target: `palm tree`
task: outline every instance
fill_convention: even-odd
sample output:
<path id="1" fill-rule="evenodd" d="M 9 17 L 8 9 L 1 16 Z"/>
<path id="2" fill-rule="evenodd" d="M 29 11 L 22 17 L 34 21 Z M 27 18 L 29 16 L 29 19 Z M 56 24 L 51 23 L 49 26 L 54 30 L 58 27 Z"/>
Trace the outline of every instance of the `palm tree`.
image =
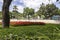
<path id="1" fill-rule="evenodd" d="M 9 28 L 10 20 L 9 11 L 9 7 L 12 1 L 13 0 L 3 0 L 3 4 L 2 11 L 2 19 L 3 17 L 2 22 L 3 28 Z"/>
<path id="2" fill-rule="evenodd" d="M 13 11 L 16 12 L 17 12 L 18 9 L 16 5 L 13 7 Z"/>
<path id="3" fill-rule="evenodd" d="M 13 12 L 16 19 L 18 18 L 18 10 L 17 12 L 18 9 L 16 5 L 14 6 L 13 7 Z"/>

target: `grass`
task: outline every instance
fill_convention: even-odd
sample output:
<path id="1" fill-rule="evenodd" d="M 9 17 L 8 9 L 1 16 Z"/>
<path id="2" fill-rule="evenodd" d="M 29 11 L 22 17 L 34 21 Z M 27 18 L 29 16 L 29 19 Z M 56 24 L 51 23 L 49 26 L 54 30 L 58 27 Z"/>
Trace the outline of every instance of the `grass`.
<path id="1" fill-rule="evenodd" d="M 42 38 L 41 40 L 46 40 L 50 39 L 48 40 L 60 40 L 60 25 L 58 24 L 47 24 L 45 25 L 35 25 L 23 26 L 12 26 L 9 28 L 5 28 L 4 30 L 1 26 L 0 29 L 0 38 L 2 38 L 11 34 L 14 35 L 18 35 L 20 37 L 26 37 L 24 36 L 29 37 L 37 37 L 35 38 L 39 37 Z M 47 39 L 43 39 L 44 38 L 45 38 L 45 37 L 49 39 Z"/>

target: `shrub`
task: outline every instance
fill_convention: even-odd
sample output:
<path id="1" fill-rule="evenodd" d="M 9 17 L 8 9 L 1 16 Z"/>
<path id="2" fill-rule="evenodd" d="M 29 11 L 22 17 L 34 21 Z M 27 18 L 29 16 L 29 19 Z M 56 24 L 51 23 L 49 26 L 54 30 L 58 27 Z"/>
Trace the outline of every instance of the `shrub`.
<path id="1" fill-rule="evenodd" d="M 11 25 L 45 25 L 45 23 L 43 22 L 35 22 L 23 21 L 25 22 L 21 21 L 17 21 L 13 22 L 10 22 Z"/>

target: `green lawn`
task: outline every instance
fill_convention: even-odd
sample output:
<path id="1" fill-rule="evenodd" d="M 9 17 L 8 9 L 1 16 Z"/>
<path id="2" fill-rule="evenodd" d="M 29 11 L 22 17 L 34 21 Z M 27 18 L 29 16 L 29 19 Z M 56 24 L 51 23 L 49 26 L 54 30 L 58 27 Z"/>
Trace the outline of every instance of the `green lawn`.
<path id="1" fill-rule="evenodd" d="M 8 38 L 7 37 L 11 39 L 10 36 L 12 36 L 14 38 L 15 37 L 15 40 L 19 40 L 20 39 L 16 39 L 17 37 L 20 38 L 18 37 L 26 38 L 24 37 L 29 38 L 31 37 L 31 39 L 34 38 L 36 38 L 35 40 L 39 40 L 37 38 L 41 38 L 40 40 L 60 40 L 60 25 L 56 24 L 47 24 L 45 25 L 35 25 L 23 26 L 12 26 L 9 28 L 5 28 L 4 30 L 1 26 L 0 29 L 0 39 L 3 39 L 4 40 L 4 38 Z M 22 38 L 21 40 L 23 40 Z"/>

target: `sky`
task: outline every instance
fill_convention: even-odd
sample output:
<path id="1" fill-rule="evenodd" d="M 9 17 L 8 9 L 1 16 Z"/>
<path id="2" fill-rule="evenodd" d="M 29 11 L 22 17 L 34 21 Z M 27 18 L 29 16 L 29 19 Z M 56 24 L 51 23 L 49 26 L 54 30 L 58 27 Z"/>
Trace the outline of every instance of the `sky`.
<path id="1" fill-rule="evenodd" d="M 35 12 L 39 10 L 40 5 L 43 3 L 46 5 L 46 4 L 51 3 L 49 4 L 54 3 L 59 9 L 60 7 L 58 6 L 60 6 L 59 2 L 56 2 L 56 0 L 50 0 L 50 2 L 47 0 L 13 0 L 10 6 L 10 11 L 14 10 L 13 9 L 13 6 L 16 5 L 18 9 L 18 11 L 22 13 L 24 8 L 27 7 L 35 9 Z M 3 0 L 0 0 L 0 12 L 2 10 Z"/>

